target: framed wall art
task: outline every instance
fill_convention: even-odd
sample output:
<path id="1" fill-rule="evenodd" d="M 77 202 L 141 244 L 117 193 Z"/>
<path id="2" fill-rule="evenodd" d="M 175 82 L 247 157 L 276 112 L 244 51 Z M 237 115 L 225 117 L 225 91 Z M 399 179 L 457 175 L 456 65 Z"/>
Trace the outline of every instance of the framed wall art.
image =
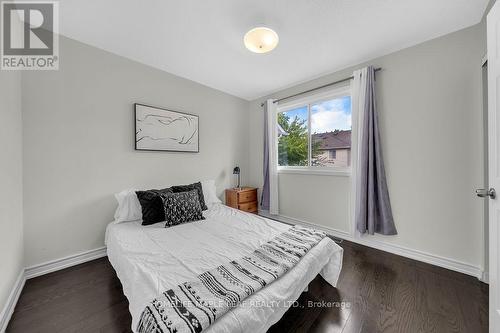
<path id="1" fill-rule="evenodd" d="M 135 113 L 135 150 L 160 151 L 193 152 L 199 152 L 199 116 L 170 110 L 142 104 L 134 103 Z"/>

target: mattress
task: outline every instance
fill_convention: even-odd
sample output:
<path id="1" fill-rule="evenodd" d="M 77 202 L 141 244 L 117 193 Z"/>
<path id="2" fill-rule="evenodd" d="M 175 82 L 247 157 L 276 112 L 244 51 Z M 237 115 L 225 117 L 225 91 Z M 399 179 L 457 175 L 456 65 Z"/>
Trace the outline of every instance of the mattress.
<path id="1" fill-rule="evenodd" d="M 216 204 L 204 213 L 205 220 L 188 223 L 169 228 L 164 228 L 164 222 L 142 227 L 141 222 L 110 223 L 106 231 L 106 241 L 108 257 L 122 284 L 124 293 L 129 301 L 129 307 L 132 318 L 132 328 L 134 332 L 141 314 L 148 302 L 163 292 L 181 283 L 194 280 L 201 273 L 246 255 L 290 227 L 289 225 L 233 209 L 221 204 Z M 310 282 L 319 274 L 332 286 L 336 286 L 342 264 L 342 248 L 329 238 L 325 238 L 306 254 L 297 265 L 277 280 L 247 298 L 245 302 L 224 315 L 208 328 L 204 332 L 264 332 L 279 319 L 307 287 Z"/>

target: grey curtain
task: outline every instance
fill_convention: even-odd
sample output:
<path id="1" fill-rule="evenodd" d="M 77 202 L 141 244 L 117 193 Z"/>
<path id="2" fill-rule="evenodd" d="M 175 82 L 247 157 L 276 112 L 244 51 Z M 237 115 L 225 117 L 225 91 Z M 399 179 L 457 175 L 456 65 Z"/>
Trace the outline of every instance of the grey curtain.
<path id="1" fill-rule="evenodd" d="M 395 235 L 397 232 L 393 218 L 389 194 L 387 186 L 384 164 L 382 154 L 375 97 L 375 70 L 371 65 L 367 71 L 367 78 L 365 102 L 364 110 L 359 111 L 364 112 L 361 133 L 361 141 L 358 146 L 360 150 L 358 163 L 357 188 L 358 193 L 357 197 L 359 201 L 356 206 L 356 210 L 355 214 L 357 230 L 361 233 L 367 233 L 371 234 L 378 233 L 385 235 Z"/>
<path id="2" fill-rule="evenodd" d="M 269 147 L 268 128 L 269 124 L 268 123 L 268 110 L 267 103 L 265 103 L 264 108 L 264 136 L 263 159 L 263 174 L 264 182 L 262 192 L 261 201 L 261 205 L 262 209 L 266 210 L 270 210 L 270 185 L 269 162 Z"/>

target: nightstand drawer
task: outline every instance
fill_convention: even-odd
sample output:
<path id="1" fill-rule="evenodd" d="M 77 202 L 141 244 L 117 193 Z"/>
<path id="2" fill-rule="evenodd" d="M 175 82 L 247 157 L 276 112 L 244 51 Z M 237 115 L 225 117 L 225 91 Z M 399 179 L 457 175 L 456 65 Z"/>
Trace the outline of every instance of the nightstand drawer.
<path id="1" fill-rule="evenodd" d="M 258 211 L 258 206 L 256 201 L 252 201 L 254 202 L 242 203 L 241 202 L 238 206 L 238 210 L 239 209 L 246 212 L 255 213 Z"/>
<path id="2" fill-rule="evenodd" d="M 245 191 L 243 192 L 239 192 L 238 195 L 238 203 L 245 203 L 250 202 L 257 201 L 257 195 L 256 191 Z"/>

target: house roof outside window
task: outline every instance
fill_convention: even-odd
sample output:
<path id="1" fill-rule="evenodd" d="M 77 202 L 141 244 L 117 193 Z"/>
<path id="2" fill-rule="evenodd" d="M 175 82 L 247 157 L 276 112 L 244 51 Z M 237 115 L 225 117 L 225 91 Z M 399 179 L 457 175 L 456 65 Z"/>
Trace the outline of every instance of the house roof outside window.
<path id="1" fill-rule="evenodd" d="M 342 149 L 351 149 L 351 130 L 336 130 L 332 132 L 321 133 L 317 134 L 313 134 L 312 137 L 313 142 L 321 142 L 319 149 L 323 150 Z"/>

